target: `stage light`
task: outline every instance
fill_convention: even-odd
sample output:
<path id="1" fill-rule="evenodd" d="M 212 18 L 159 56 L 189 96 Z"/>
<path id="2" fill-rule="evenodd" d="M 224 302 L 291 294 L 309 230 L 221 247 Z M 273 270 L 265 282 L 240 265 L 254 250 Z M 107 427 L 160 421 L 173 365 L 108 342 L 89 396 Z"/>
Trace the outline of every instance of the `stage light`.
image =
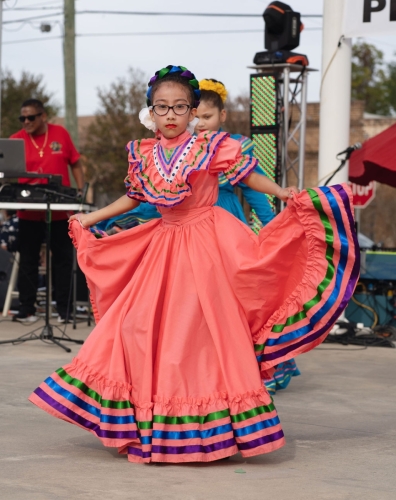
<path id="1" fill-rule="evenodd" d="M 291 51 L 300 45 L 300 33 L 305 26 L 301 23 L 300 13 L 296 12 L 287 4 L 277 1 L 273 1 L 268 5 L 263 14 L 265 26 L 264 40 L 266 51 L 257 53 L 254 58 L 255 65 L 272 64 L 282 64 L 286 63 L 293 64 L 299 64 L 303 66 L 308 66 L 308 60 L 306 56 L 302 54 L 298 54 Z"/>
<path id="2" fill-rule="evenodd" d="M 251 79 L 251 100 L 252 104 L 251 113 L 251 127 L 264 127 L 271 126 L 269 127 L 277 126 L 277 106 L 276 99 L 277 95 L 276 86 L 276 78 L 273 76 L 259 76 Z"/>
<path id="3" fill-rule="evenodd" d="M 300 40 L 300 31 L 302 30 L 303 26 L 300 19 L 300 13 L 294 12 L 290 6 L 282 2 L 276 1 L 270 3 L 263 13 L 263 16 L 265 24 L 265 48 L 272 51 L 281 50 L 292 50 L 299 46 Z"/>
<path id="4" fill-rule="evenodd" d="M 277 179 L 276 171 L 277 169 L 277 154 L 278 149 L 277 144 L 277 133 L 268 133 L 266 134 L 252 134 L 252 139 L 254 146 L 255 155 L 258 160 L 261 167 L 269 178 L 274 181 L 278 180 Z"/>

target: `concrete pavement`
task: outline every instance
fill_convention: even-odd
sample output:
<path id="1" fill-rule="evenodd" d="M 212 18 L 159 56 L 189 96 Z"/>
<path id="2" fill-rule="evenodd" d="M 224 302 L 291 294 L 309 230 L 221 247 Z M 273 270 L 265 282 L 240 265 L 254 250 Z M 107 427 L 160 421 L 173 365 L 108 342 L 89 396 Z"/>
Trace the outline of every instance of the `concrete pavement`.
<path id="1" fill-rule="evenodd" d="M 296 360 L 303 375 L 294 379 L 287 390 L 276 395 L 275 400 L 288 444 L 278 452 L 245 460 L 238 455 L 229 460 L 211 464 L 164 465 L 142 465 L 129 463 L 114 450 L 103 447 L 95 437 L 76 427 L 49 416 L 29 403 L 26 398 L 34 388 L 53 371 L 70 360 L 78 351 L 79 346 L 71 344 L 72 354 L 68 354 L 56 346 L 34 341 L 19 345 L 0 345 L 0 499 L 5 500 L 87 500 L 91 499 L 204 500 L 267 500 L 350 500 L 384 500 L 396 498 L 396 349 L 382 348 L 361 349 L 351 346 L 324 345 Z M 27 327 L 7 321 L 0 323 L 0 339 L 14 338 L 39 325 Z M 70 336 L 85 339 L 91 329 L 81 323 L 75 332 L 69 325 L 67 332 Z"/>

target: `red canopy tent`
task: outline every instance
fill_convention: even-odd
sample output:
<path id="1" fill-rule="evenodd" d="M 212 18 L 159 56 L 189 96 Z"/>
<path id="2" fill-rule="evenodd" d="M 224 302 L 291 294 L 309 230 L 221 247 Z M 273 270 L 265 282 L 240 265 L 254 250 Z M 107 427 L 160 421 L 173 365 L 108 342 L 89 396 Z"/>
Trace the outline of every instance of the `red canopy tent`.
<path id="1" fill-rule="evenodd" d="M 368 185 L 370 181 L 376 181 L 396 187 L 396 123 L 376 136 L 364 142 L 362 149 L 354 151 L 351 156 L 349 162 L 349 180 L 357 184 L 364 185 Z"/>

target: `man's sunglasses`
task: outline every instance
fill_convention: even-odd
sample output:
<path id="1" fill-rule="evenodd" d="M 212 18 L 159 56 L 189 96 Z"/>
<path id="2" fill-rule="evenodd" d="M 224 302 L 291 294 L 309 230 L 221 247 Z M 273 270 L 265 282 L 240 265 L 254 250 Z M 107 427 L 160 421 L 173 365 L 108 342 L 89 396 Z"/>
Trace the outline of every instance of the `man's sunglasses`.
<path id="1" fill-rule="evenodd" d="M 27 120 L 26 119 L 30 122 L 33 122 L 36 118 L 37 117 L 42 115 L 42 113 L 43 112 L 32 115 L 20 116 L 18 118 L 21 123 L 23 123 Z"/>

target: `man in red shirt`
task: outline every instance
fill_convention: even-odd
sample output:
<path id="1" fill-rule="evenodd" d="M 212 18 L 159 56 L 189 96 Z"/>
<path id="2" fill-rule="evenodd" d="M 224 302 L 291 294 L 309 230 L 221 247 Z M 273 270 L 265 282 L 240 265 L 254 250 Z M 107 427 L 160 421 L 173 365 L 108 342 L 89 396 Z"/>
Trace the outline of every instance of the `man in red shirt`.
<path id="1" fill-rule="evenodd" d="M 62 175 L 62 185 L 70 186 L 68 168 L 69 164 L 79 191 L 84 187 L 83 174 L 80 161 L 80 157 L 66 129 L 61 126 L 48 123 L 48 118 L 42 102 L 36 99 L 30 99 L 22 103 L 20 120 L 22 124 L 22 130 L 12 135 L 11 138 L 24 139 L 25 145 L 27 172 L 44 173 Z M 20 308 L 18 314 L 14 316 L 14 320 L 24 322 L 32 322 L 37 320 L 35 306 L 38 281 L 38 272 L 40 248 L 45 236 L 45 211 L 18 211 L 19 223 L 19 240 L 20 262 L 18 281 Z M 68 234 L 68 212 L 53 211 L 51 226 L 51 244 L 53 277 L 59 322 L 67 321 L 68 304 L 70 293 L 73 255 L 72 244 Z M 47 179 L 36 179 L 29 178 L 18 180 L 22 183 L 36 184 L 47 183 Z"/>

